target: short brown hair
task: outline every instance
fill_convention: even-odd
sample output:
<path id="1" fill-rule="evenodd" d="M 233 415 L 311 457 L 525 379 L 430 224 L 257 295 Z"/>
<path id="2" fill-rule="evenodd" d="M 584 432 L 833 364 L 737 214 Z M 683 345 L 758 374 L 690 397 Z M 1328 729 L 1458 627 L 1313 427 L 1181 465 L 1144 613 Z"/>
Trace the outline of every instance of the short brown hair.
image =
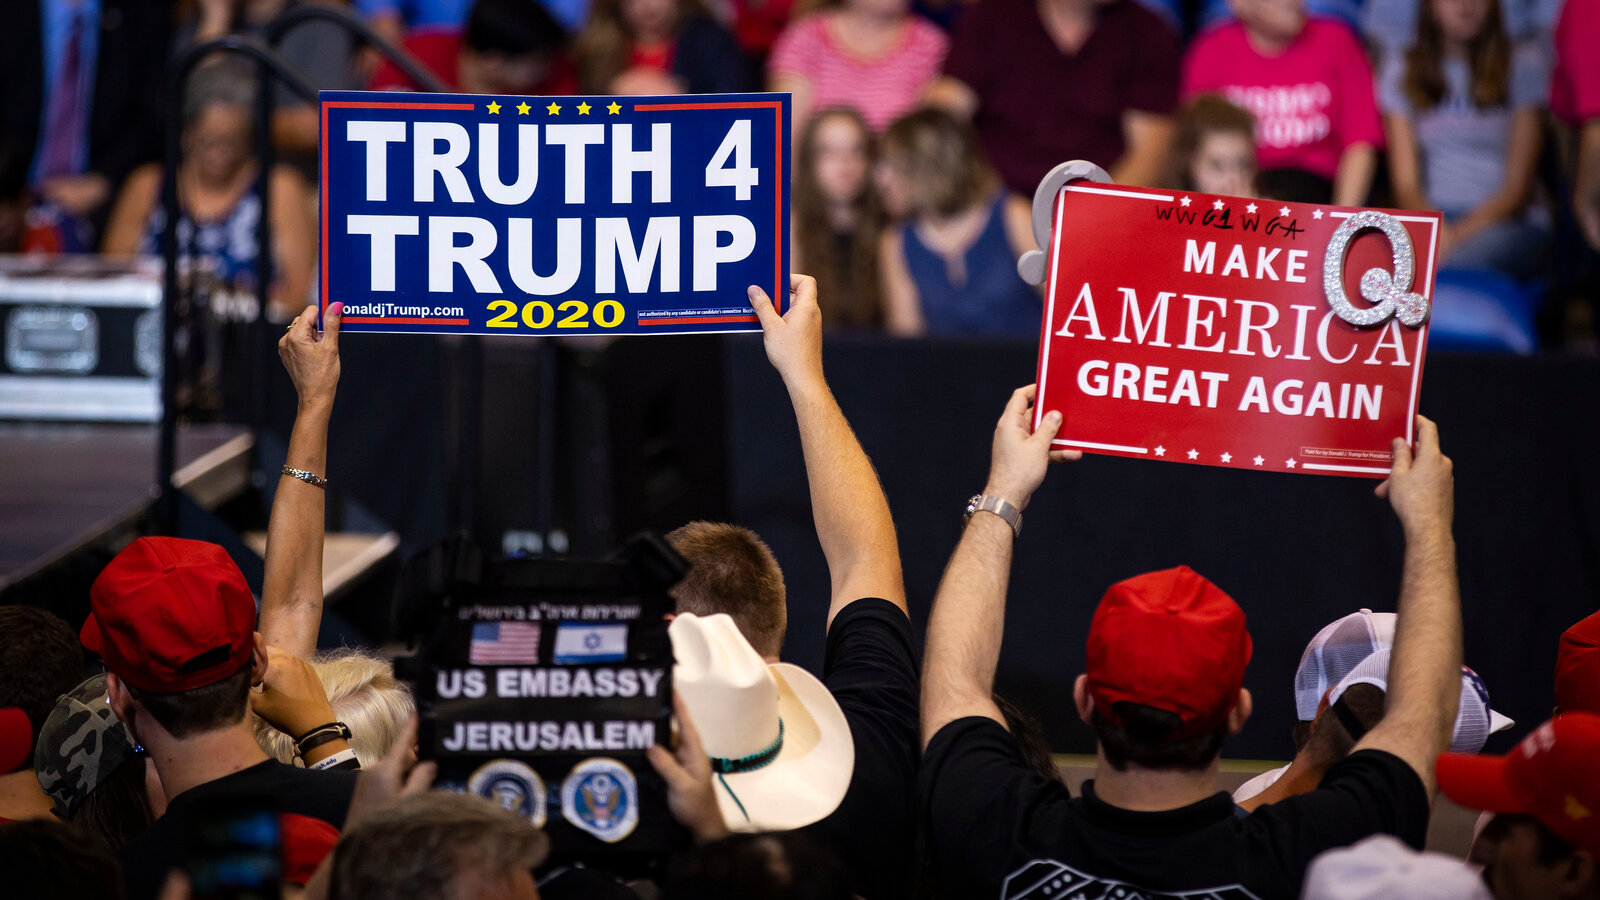
<path id="1" fill-rule="evenodd" d="M 1254 145 L 1256 119 L 1252 113 L 1228 100 L 1220 94 L 1207 92 L 1197 95 L 1183 107 L 1178 116 L 1170 159 L 1176 170 L 1170 177 L 1171 182 L 1179 188 L 1191 190 L 1189 170 L 1196 152 L 1207 137 L 1214 134 L 1241 134 Z"/>
<path id="2" fill-rule="evenodd" d="M 1113 723 L 1097 710 L 1092 713 L 1092 725 L 1107 762 L 1117 771 L 1125 771 L 1130 764 L 1146 769 L 1188 771 L 1203 771 L 1219 756 L 1223 743 L 1229 734 L 1229 722 L 1224 722 L 1211 732 L 1185 739 L 1172 740 L 1166 736 L 1182 725 L 1180 716 L 1169 711 L 1127 701 L 1119 701 L 1113 706 L 1121 724 Z"/>
<path id="3" fill-rule="evenodd" d="M 1313 724 L 1303 745 L 1296 752 L 1308 752 L 1312 761 L 1324 767 L 1330 766 L 1349 755 L 1360 738 L 1348 731 L 1331 705 Z M 1383 689 L 1369 683 L 1358 683 L 1346 688 L 1339 700 L 1362 727 L 1369 731 L 1379 723 L 1385 714 L 1386 694 Z"/>
<path id="4" fill-rule="evenodd" d="M 344 833 L 335 848 L 329 896 L 337 900 L 375 900 L 397 897 L 418 897 L 463 900 L 461 876 L 470 871 L 490 879 L 539 866 L 548 853 L 549 838 L 523 818 L 479 797 L 435 790 L 406 798 L 371 814 Z"/>
<path id="5" fill-rule="evenodd" d="M 224 728 L 243 721 L 249 709 L 249 694 L 252 684 L 253 656 L 231 675 L 209 685 L 174 693 L 161 693 L 145 691 L 123 681 L 129 693 L 173 738 L 182 739 Z"/>
<path id="6" fill-rule="evenodd" d="M 727 613 L 757 652 L 772 658 L 780 654 L 786 629 L 786 595 L 782 572 L 770 549 L 752 530 L 729 524 L 698 521 L 680 527 L 666 536 L 668 543 L 692 565 L 686 577 L 671 590 L 678 612 L 700 615 Z"/>
<path id="7" fill-rule="evenodd" d="M 67 623 L 49 611 L 35 606 L 18 604 L 0 607 L 0 634 L 5 636 L 0 645 L 0 707 L 18 707 L 26 715 L 33 735 L 38 735 L 60 696 L 72 690 L 84 678 L 84 660 L 78 637 Z M 25 763 L 31 768 L 34 762 L 34 743 L 30 741 Z"/>
<path id="8" fill-rule="evenodd" d="M 0 828 L 0 872 L 4 872 L 9 896 L 34 897 L 94 897 L 103 900 L 121 900 L 126 896 L 120 867 L 111 852 L 84 830 L 54 819 L 42 819 L 12 823 Z"/>
<path id="9" fill-rule="evenodd" d="M 917 213 L 925 211 L 945 216 L 957 214 L 985 200 L 998 187 L 998 178 L 984 155 L 976 132 L 971 125 L 942 110 L 921 109 L 904 116 L 889 127 L 882 138 L 882 159 L 897 168 L 916 184 L 925 201 L 917 204 Z"/>

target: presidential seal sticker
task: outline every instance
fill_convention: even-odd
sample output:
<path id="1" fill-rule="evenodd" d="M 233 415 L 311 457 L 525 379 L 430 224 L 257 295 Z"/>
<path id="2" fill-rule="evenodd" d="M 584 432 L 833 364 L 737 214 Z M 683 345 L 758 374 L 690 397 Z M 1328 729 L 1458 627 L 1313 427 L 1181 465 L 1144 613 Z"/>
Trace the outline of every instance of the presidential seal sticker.
<path id="1" fill-rule="evenodd" d="M 497 759 L 484 764 L 474 771 L 468 780 L 467 789 L 469 793 L 488 799 L 505 809 L 527 818 L 535 828 L 543 828 L 547 820 L 547 792 L 545 782 L 531 767 L 517 760 Z"/>
<path id="2" fill-rule="evenodd" d="M 563 783 L 561 791 L 562 815 L 569 823 L 607 843 L 616 843 L 628 837 L 637 827 L 639 819 L 639 798 L 636 778 L 629 768 L 615 759 L 601 757 L 586 760 L 576 765 Z"/>

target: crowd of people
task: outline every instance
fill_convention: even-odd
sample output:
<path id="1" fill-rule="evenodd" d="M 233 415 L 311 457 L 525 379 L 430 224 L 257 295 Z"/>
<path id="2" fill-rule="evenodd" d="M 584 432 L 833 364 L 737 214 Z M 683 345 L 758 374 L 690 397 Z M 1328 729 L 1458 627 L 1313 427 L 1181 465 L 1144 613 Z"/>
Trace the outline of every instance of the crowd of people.
<path id="1" fill-rule="evenodd" d="M 1493 0 L 942 0 L 353 0 L 377 34 L 407 49 L 454 91 L 502 94 L 659 94 L 775 90 L 793 95 L 794 259 L 821 282 L 829 326 L 911 334 L 1037 334 L 1039 297 L 1009 261 L 1034 243 L 1024 204 L 1055 164 L 1081 158 L 1103 166 L 1117 182 L 1294 201 L 1441 210 L 1443 267 L 1500 276 L 1556 306 L 1594 294 L 1595 249 L 1600 247 L 1600 72 L 1591 49 L 1600 25 L 1597 0 L 1508 4 Z M 222 62 L 201 68 L 183 110 L 161 109 L 162 66 L 183 47 L 231 33 L 255 34 L 295 4 L 335 0 L 25 0 L 0 62 L 0 250 L 151 252 L 164 220 L 156 161 L 162 116 L 182 116 L 185 163 L 178 176 L 182 244 L 210 261 L 224 283 L 247 290 L 259 279 L 251 233 L 262 214 L 271 220 L 270 299 L 280 322 L 310 299 L 317 129 L 315 110 L 280 85 L 270 131 L 281 165 L 263 173 L 254 153 L 251 71 Z M 282 53 L 320 89 L 416 89 L 406 74 L 329 22 L 311 21 L 286 35 Z M 273 209 L 259 210 L 250 189 L 270 178 Z M 1580 337 L 1584 326 L 1567 324 L 1554 337 Z"/>
<path id="2" fill-rule="evenodd" d="M 0 605 L 0 895 L 30 898 L 213 896 L 195 846 L 195 824 L 228 809 L 268 809 L 286 896 L 350 898 L 651 897 L 712 898 L 1107 897 L 1600 899 L 1600 612 L 1561 636 L 1550 721 L 1515 724 L 1489 707 L 1487 686 L 1465 663 L 1453 536 L 1454 474 L 1434 422 L 1418 419 L 1416 446 L 1395 439 L 1392 475 L 1376 491 L 1397 517 L 1406 547 L 1394 612 L 1354 611 L 1313 634 L 1279 701 L 1297 707 L 1284 765 L 1229 793 L 1219 789 L 1220 757 L 1257 702 L 1243 685 L 1253 646 L 1244 611 L 1224 589 L 1188 567 L 1128 575 L 1081 617 L 1087 668 L 1048 716 L 1077 716 L 1097 739 L 1094 778 L 1071 790 L 1052 759 L 1039 722 L 994 692 L 1013 550 L 1029 501 L 1054 466 L 1079 455 L 1050 449 L 1060 414 L 1032 428 L 1033 387 L 1016 390 L 995 424 L 988 481 L 971 501 L 920 642 L 909 617 L 894 522 L 879 480 L 822 374 L 825 331 L 1036 336 L 1041 296 L 1017 274 L 1016 257 L 1035 247 L 1028 198 L 1054 164 L 1087 158 L 1120 182 L 1291 201 L 1441 209 L 1446 263 L 1555 289 L 1580 282 L 1600 236 L 1600 0 L 1502 6 L 1495 0 L 1227 0 L 1226 5 L 1130 0 L 359 0 L 353 5 L 382 37 L 407 48 L 453 90 L 502 94 L 643 94 L 776 90 L 794 96 L 793 257 L 797 272 L 782 315 L 759 287 L 748 296 L 795 413 L 831 598 L 788 598 L 779 562 L 757 534 L 729 523 L 689 522 L 666 537 L 690 569 L 673 591 L 674 733 L 647 751 L 685 840 L 649 884 L 549 865 L 550 839 L 534 822 L 484 797 L 434 789 L 411 690 L 388 655 L 366 648 L 319 652 L 328 435 L 338 383 L 340 303 L 312 307 L 316 113 L 281 87 L 271 129 L 277 165 L 256 157 L 255 73 L 222 59 L 198 67 L 181 110 L 162 108 L 163 71 L 181 49 L 230 33 L 258 34 L 296 0 L 22 0 L 0 37 L 0 251 L 150 253 L 171 214 L 182 244 L 240 290 L 267 272 L 273 314 L 289 323 L 278 347 L 299 402 L 271 512 L 260 598 L 221 545 L 150 536 L 131 541 L 96 578 L 82 624 L 29 605 Z M 283 44 L 284 55 L 322 88 L 415 89 L 406 75 L 337 28 L 313 22 Z M 1483 814 L 1468 859 L 1421 852 L 1438 793 Z M 161 208 L 160 123 L 182 122 L 177 211 Z M 789 628 L 826 630 L 821 677 L 781 661 Z M 1506 756 L 1479 755 L 1491 732 L 1510 730 L 1521 742 Z M 273 236 L 264 270 L 254 234 L 265 216 Z"/>
<path id="3" fill-rule="evenodd" d="M 1551 720 L 1528 729 L 1490 709 L 1487 686 L 1465 665 L 1453 529 L 1454 477 L 1434 422 L 1419 417 L 1415 449 L 1396 437 L 1392 472 L 1375 493 L 1395 511 L 1405 543 L 1395 612 L 1355 611 L 1318 631 L 1277 701 L 1296 705 L 1292 762 L 1229 793 L 1219 790 L 1219 761 L 1228 738 L 1246 727 L 1256 700 L 1242 685 L 1253 647 L 1244 612 L 1223 588 L 1183 565 L 1112 584 L 1083 622 L 1087 669 L 1049 716 L 1076 715 L 1094 731 L 1098 753 L 1093 777 L 1073 792 L 1052 760 L 1038 721 L 994 693 L 1013 550 L 1029 501 L 1052 467 L 1082 454 L 1050 449 L 1061 415 L 1032 428 L 1033 385 L 1015 391 L 994 427 L 990 470 L 939 585 L 918 658 L 891 512 L 874 470 L 822 375 L 824 304 L 814 279 L 796 275 L 782 315 L 760 287 L 748 289 L 770 363 L 782 378 L 795 415 L 832 596 L 827 605 L 786 596 L 782 568 L 758 535 L 732 524 L 694 521 L 666 535 L 688 572 L 671 590 L 675 729 L 647 750 L 684 840 L 651 880 L 624 882 L 598 864 L 550 866 L 550 839 L 531 818 L 489 796 L 430 788 L 438 768 L 420 744 L 413 692 L 386 655 L 352 648 L 319 654 L 328 433 L 339 379 L 340 303 L 329 306 L 323 333 L 310 306 L 290 323 L 278 346 L 299 404 L 272 508 L 260 602 L 224 548 L 204 541 L 144 536 L 127 545 L 93 581 L 88 619 L 77 627 L 36 606 L 0 606 L 0 865 L 8 897 L 217 897 L 217 868 L 195 836 L 244 810 L 265 814 L 284 896 L 367 898 L 681 897 L 686 898 L 1133 897 L 1600 898 L 1600 612 L 1561 636 Z M 1483 813 L 1469 860 L 1421 852 L 1437 792 Z M 828 648 L 821 677 L 780 660 L 791 628 L 825 628 Z M 1507 756 L 1477 755 L 1494 730 L 1526 733 Z"/>

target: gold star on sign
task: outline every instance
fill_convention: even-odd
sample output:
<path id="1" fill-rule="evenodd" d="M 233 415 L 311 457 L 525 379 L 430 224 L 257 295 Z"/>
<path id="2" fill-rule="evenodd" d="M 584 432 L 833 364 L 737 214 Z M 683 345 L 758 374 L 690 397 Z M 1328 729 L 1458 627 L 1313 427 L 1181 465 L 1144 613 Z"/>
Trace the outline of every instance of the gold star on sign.
<path id="1" fill-rule="evenodd" d="M 585 102 L 581 102 L 577 107 L 578 113 L 581 115 L 588 115 L 591 109 L 591 106 Z"/>
<path id="2" fill-rule="evenodd" d="M 611 102 L 606 108 L 610 114 L 615 115 L 619 114 L 621 110 L 620 105 L 615 102 Z"/>
<path id="3" fill-rule="evenodd" d="M 553 102 L 546 107 L 548 113 L 552 115 L 558 115 L 561 109 L 560 105 L 554 102 Z"/>
<path id="4" fill-rule="evenodd" d="M 497 102 L 491 101 L 487 106 L 487 111 L 491 114 L 498 114 L 501 107 Z"/>
<path id="5" fill-rule="evenodd" d="M 519 115 L 525 115 L 529 114 L 531 107 L 523 101 L 516 106 Z"/>

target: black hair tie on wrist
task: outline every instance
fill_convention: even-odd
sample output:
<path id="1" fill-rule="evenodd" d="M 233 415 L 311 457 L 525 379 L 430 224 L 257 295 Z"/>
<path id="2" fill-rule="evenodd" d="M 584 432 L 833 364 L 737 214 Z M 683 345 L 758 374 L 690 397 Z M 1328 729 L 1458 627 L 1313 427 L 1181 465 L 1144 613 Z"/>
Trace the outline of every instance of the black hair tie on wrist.
<path id="1" fill-rule="evenodd" d="M 352 733 L 348 726 L 341 722 L 334 721 L 311 729 L 299 737 L 295 739 L 297 753 L 302 756 L 311 750 L 326 743 L 336 740 L 350 741 Z"/>

